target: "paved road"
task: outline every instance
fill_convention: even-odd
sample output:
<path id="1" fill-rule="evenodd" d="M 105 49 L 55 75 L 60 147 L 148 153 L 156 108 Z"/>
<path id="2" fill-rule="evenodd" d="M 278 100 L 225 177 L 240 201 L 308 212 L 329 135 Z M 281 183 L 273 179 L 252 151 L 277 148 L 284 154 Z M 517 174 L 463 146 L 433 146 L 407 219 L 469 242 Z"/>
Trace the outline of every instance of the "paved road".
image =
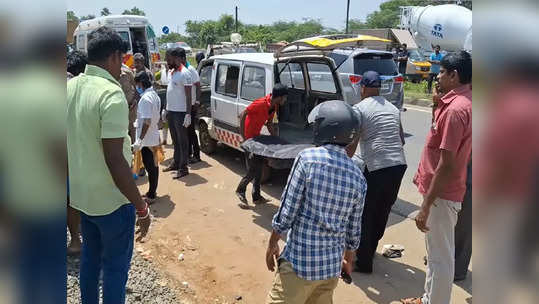
<path id="1" fill-rule="evenodd" d="M 431 119 L 431 113 L 429 108 L 413 106 L 405 106 L 408 110 L 402 113 L 402 121 L 406 139 L 405 152 L 408 167 L 402 182 L 399 194 L 399 201 L 394 205 L 393 212 L 405 217 L 413 217 L 418 208 L 422 202 L 422 198 L 413 182 L 413 177 L 417 170 L 421 154 L 430 125 Z"/>

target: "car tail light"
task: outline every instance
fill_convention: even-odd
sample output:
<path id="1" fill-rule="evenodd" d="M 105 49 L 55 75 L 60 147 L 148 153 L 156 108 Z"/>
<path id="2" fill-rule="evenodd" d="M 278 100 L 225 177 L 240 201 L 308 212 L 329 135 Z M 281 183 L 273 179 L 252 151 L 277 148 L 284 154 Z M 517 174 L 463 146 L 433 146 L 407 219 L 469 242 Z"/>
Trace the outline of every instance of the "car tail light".
<path id="1" fill-rule="evenodd" d="M 394 77 L 394 82 L 397 83 L 402 83 L 404 82 L 404 78 L 403 76 L 399 76 L 395 78 Z"/>
<path id="2" fill-rule="evenodd" d="M 354 75 L 350 75 L 349 77 L 350 81 L 352 84 L 356 84 L 360 82 L 362 77 L 363 76 Z"/>

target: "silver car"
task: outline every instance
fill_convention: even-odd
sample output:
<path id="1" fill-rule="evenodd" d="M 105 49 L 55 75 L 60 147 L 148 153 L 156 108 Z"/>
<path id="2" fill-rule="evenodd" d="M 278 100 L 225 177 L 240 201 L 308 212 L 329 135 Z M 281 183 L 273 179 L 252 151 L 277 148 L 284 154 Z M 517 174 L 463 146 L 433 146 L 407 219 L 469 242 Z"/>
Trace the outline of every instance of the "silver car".
<path id="1" fill-rule="evenodd" d="M 401 110 L 403 106 L 403 99 L 404 79 L 403 75 L 399 74 L 397 66 L 393 59 L 392 53 L 388 52 L 359 48 L 361 49 L 337 49 L 332 51 L 329 55 L 334 60 L 341 78 L 343 86 L 343 93 L 345 101 L 351 104 L 355 104 L 361 100 L 359 83 L 364 72 L 371 70 L 378 72 L 382 79 L 381 95 Z"/>

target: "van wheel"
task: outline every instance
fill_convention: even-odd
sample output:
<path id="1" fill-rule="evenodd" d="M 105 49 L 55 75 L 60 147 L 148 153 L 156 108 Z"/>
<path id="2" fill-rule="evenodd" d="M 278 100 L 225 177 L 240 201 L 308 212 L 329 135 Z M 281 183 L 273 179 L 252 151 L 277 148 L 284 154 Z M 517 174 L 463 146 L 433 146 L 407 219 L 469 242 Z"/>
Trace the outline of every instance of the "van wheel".
<path id="1" fill-rule="evenodd" d="M 207 124 L 204 122 L 200 122 L 199 125 L 199 135 L 200 147 L 201 151 L 208 155 L 210 155 L 216 151 L 217 145 L 217 141 L 215 140 L 210 136 Z"/>

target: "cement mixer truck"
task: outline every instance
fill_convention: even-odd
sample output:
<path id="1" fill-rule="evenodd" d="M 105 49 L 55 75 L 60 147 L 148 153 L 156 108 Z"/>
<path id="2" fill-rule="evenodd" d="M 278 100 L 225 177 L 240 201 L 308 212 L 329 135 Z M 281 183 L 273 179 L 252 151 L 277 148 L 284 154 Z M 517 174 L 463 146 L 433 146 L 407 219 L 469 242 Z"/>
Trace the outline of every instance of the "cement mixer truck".
<path id="1" fill-rule="evenodd" d="M 410 32 L 416 43 L 423 53 L 430 53 L 434 45 L 439 45 L 443 51 L 452 52 L 463 50 L 472 51 L 472 11 L 465 7 L 453 4 L 432 6 L 432 5 L 422 7 L 416 6 L 405 6 L 401 7 L 400 22 L 400 28 Z"/>

